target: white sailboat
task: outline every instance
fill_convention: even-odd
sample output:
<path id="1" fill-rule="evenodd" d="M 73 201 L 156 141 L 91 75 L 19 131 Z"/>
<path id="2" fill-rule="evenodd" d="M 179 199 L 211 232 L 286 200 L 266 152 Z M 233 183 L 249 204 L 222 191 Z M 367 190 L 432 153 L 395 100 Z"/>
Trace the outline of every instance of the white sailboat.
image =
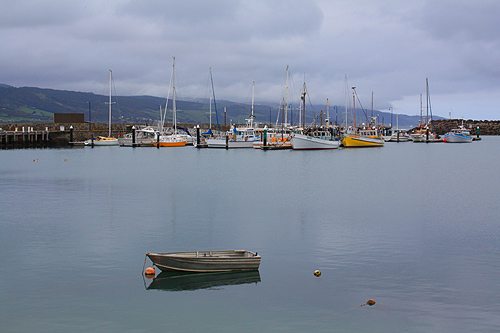
<path id="1" fill-rule="evenodd" d="M 432 132 L 433 128 L 432 127 L 432 109 L 431 111 L 430 100 L 429 89 L 428 78 L 426 78 L 426 111 L 427 115 L 426 116 L 425 123 L 421 120 L 418 128 L 414 129 L 412 134 L 410 136 L 413 142 L 439 142 L 441 141 L 436 134 Z M 420 97 L 420 107 L 421 117 L 422 119 L 422 94 Z M 430 119 L 429 116 L 429 109 L 431 112 Z"/>
<path id="2" fill-rule="evenodd" d="M 85 145 L 91 146 L 118 146 L 119 144 L 118 139 L 111 136 L 112 128 L 112 103 L 112 88 L 112 71 L 110 68 L 109 73 L 109 102 L 107 103 L 109 106 L 109 129 L 107 137 L 101 136 L 96 137 L 98 138 L 93 138 L 84 142 Z"/>
<path id="3" fill-rule="evenodd" d="M 173 97 L 172 95 L 173 118 L 174 132 L 173 134 L 157 133 L 158 137 L 154 143 L 154 146 L 159 147 L 180 147 L 186 145 L 187 139 L 185 135 L 179 134 L 177 130 L 176 109 L 176 100 L 175 77 L 175 57 L 173 57 L 173 62 L 171 79 L 172 89 Z M 165 107 L 165 114 L 166 114 L 168 103 L 168 96 Z M 163 117 L 163 123 L 164 122 L 166 117 Z M 162 123 L 161 129 L 164 124 Z"/>

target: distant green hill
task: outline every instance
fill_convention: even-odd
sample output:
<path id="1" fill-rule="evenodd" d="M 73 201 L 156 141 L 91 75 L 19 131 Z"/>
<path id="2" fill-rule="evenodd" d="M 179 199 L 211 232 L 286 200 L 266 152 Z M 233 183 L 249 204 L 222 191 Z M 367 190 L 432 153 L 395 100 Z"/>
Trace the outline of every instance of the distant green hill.
<path id="1" fill-rule="evenodd" d="M 89 121 L 89 104 L 93 122 L 108 122 L 108 96 L 94 94 L 94 93 L 25 87 L 16 88 L 5 84 L 0 84 L 0 123 L 15 122 L 33 123 L 38 122 L 53 122 L 53 113 L 84 113 L 85 121 Z M 115 96 L 113 100 L 112 123 L 154 123 L 160 119 L 160 104 L 164 109 L 166 99 L 152 96 Z M 209 123 L 209 107 L 208 100 L 176 100 L 176 106 L 178 111 L 177 116 L 178 123 L 196 124 Z M 242 124 L 251 115 L 251 105 L 222 100 L 217 102 L 217 115 L 219 124 L 224 124 L 224 107 L 226 110 L 226 123 L 233 123 Z M 275 123 L 278 118 L 278 105 L 258 105 L 254 106 L 255 121 L 262 123 Z M 322 119 L 326 118 L 326 105 L 316 105 L 314 106 L 306 106 L 306 123 L 311 123 L 312 119 L 316 118 L 315 124 L 320 124 Z M 333 123 L 343 124 L 345 120 L 344 106 L 330 106 L 330 118 Z M 418 116 L 399 115 L 399 124 L 402 129 L 418 125 Z M 376 111 L 380 121 L 386 124 L 391 124 L 391 115 L 387 113 Z M 291 116 L 289 116 L 288 122 L 298 123 L 298 112 L 296 108 Z M 363 122 L 366 117 L 361 110 L 357 115 L 358 122 Z M 212 124 L 217 125 L 217 120 L 214 108 L 212 105 Z M 168 111 L 167 122 L 172 123 L 172 112 Z M 396 120 L 394 115 L 392 123 L 395 125 Z M 169 101 L 169 110 L 173 102 Z M 349 123 L 353 117 L 349 115 Z M 339 110 L 336 115 L 335 110 Z"/>

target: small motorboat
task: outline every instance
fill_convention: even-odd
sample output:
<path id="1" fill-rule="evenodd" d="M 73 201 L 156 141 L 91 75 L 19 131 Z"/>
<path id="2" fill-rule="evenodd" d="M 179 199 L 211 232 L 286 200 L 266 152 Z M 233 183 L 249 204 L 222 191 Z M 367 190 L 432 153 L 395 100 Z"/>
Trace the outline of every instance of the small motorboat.
<path id="1" fill-rule="evenodd" d="M 220 272 L 246 270 L 258 270 L 262 258 L 256 253 L 244 250 L 227 250 L 225 251 L 203 251 L 181 252 L 157 253 L 146 253 L 147 257 L 151 260 L 153 264 L 163 271 L 207 272 Z"/>

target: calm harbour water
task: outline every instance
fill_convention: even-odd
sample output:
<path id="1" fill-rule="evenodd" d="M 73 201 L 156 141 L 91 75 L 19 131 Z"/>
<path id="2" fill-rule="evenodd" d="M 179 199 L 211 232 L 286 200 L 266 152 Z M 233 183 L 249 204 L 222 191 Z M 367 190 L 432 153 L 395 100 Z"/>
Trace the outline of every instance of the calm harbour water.
<path id="1" fill-rule="evenodd" d="M 276 151 L 196 149 L 191 147 L 169 149 L 108 147 L 61 149 L 0 150 L 0 330 L 8 332 L 45 331 L 129 331 L 208 332 L 295 332 L 368 331 L 375 332 L 408 331 L 413 332 L 500 331 L 500 191 L 498 169 L 500 162 L 500 137 L 483 137 L 482 141 L 469 144 L 444 144 L 388 143 L 380 149 L 343 149 L 336 151 Z M 263 255 L 259 274 L 188 277 L 143 280 L 142 271 L 146 252 L 158 252 L 224 249 L 247 249 Z M 369 299 L 375 299 L 376 305 L 359 307 Z M 317 269 L 323 273 L 318 279 L 312 273 Z"/>

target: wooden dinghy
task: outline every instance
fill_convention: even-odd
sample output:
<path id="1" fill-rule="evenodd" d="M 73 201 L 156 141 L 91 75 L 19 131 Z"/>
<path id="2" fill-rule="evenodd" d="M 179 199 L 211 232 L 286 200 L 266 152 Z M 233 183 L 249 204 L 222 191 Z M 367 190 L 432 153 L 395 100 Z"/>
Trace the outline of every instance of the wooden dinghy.
<path id="1" fill-rule="evenodd" d="M 246 270 L 258 270 L 262 258 L 256 253 L 244 250 L 227 250 L 225 251 L 203 251 L 181 252 L 157 253 L 146 253 L 147 257 L 151 260 L 153 264 L 163 271 L 209 272 L 220 272 Z"/>

